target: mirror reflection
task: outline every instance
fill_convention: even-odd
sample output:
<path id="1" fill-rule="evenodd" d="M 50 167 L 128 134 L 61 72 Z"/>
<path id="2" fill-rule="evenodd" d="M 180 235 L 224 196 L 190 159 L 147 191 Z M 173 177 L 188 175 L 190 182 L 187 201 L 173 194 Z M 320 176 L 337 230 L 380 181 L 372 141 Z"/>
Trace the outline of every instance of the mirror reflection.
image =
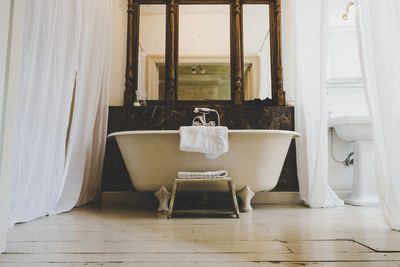
<path id="1" fill-rule="evenodd" d="M 258 98 L 260 99 L 271 98 L 272 94 L 271 87 L 271 73 L 270 50 L 270 38 L 269 15 L 269 5 L 263 5 L 249 4 L 247 5 L 243 5 L 243 49 L 245 66 L 244 67 L 244 84 L 245 100 L 252 100 Z"/>
<path id="2" fill-rule="evenodd" d="M 230 5 L 183 5 L 179 6 L 179 55 L 178 78 L 178 100 L 231 100 L 230 61 Z M 243 22 L 244 84 L 245 100 L 271 98 L 270 30 L 269 23 L 269 5 L 243 4 Z M 165 5 L 153 5 L 141 5 L 140 16 L 139 45 L 138 86 L 139 94 L 144 95 L 147 100 L 165 100 L 165 37 L 166 9 Z"/>
<path id="3" fill-rule="evenodd" d="M 231 100 L 230 79 L 230 9 L 229 5 L 180 5 L 179 16 L 179 55 L 178 78 L 178 100 Z"/>
<path id="4" fill-rule="evenodd" d="M 160 78 L 160 71 L 159 66 L 164 64 L 165 58 L 165 40 L 166 18 L 166 6 L 161 4 L 153 5 L 141 5 L 140 8 L 139 35 L 139 49 L 138 72 L 138 96 L 149 100 L 162 100 L 165 98 L 164 91 L 164 85 L 159 78 Z M 165 75 L 165 69 L 161 75 Z"/>

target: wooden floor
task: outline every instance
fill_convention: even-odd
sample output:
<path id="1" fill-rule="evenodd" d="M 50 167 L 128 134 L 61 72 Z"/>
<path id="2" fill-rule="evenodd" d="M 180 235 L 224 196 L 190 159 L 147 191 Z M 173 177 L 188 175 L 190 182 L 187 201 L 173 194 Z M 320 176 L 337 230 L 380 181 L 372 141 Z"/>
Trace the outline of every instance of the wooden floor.
<path id="1" fill-rule="evenodd" d="M 352 266 L 380 266 L 385 267 L 400 266 L 400 232 L 390 231 L 385 224 L 378 208 L 361 208 L 349 206 L 331 209 L 309 209 L 301 206 L 273 205 L 256 206 L 252 213 L 241 213 L 240 219 L 222 217 L 177 218 L 169 220 L 153 211 L 127 207 L 89 205 L 64 214 L 39 219 L 32 222 L 18 225 L 9 230 L 7 253 L 0 256 L 0 266 L 172 266 Z"/>

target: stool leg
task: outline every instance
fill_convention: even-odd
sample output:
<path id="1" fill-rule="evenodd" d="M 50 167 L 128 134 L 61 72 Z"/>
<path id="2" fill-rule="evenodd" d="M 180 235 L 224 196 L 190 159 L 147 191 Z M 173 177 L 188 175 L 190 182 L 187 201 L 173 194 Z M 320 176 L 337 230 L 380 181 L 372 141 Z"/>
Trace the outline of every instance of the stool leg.
<path id="1" fill-rule="evenodd" d="M 231 182 L 233 181 L 228 181 L 228 183 L 229 191 L 230 191 L 232 195 L 233 203 L 234 212 L 236 215 L 238 219 L 239 217 L 239 211 L 236 195 L 235 185 Z"/>
<path id="2" fill-rule="evenodd" d="M 172 215 L 173 209 L 176 193 L 177 188 L 178 184 L 177 180 L 176 182 L 175 180 L 173 188 L 172 195 L 169 207 L 167 218 L 170 219 L 171 219 Z"/>

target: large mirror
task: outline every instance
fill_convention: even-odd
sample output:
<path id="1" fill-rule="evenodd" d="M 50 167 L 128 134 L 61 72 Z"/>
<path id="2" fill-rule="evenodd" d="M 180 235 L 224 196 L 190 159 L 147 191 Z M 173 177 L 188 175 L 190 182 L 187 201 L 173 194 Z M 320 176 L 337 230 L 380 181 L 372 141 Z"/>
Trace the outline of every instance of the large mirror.
<path id="1" fill-rule="evenodd" d="M 248 4 L 243 6 L 243 43 L 244 65 L 244 96 L 245 100 L 272 98 L 271 85 L 271 72 L 270 49 L 270 37 L 269 14 L 269 5 Z"/>
<path id="2" fill-rule="evenodd" d="M 178 77 L 178 100 L 231 100 L 230 53 L 230 5 L 179 5 L 179 54 Z M 244 73 L 243 86 L 245 100 L 271 98 L 269 9 L 269 5 L 243 4 L 243 31 Z M 138 92 L 145 95 L 148 100 L 165 100 L 165 5 L 141 5 L 140 18 L 138 65 Z"/>
<path id="3" fill-rule="evenodd" d="M 192 0 L 156 0 L 141 0 L 140 3 L 133 0 L 128 0 L 128 39 L 125 104 L 132 104 L 137 94 L 144 99 L 163 101 L 168 104 L 174 104 L 180 101 L 220 101 L 224 103 L 243 104 L 247 100 L 272 98 L 272 101 L 256 102 L 275 105 L 285 105 L 285 93 L 283 89 L 280 41 L 280 0 L 211 0 L 204 5 Z"/>
<path id="4" fill-rule="evenodd" d="M 179 12 L 179 54 L 178 77 L 178 100 L 231 100 L 230 58 L 230 5 L 180 5 Z"/>
<path id="5" fill-rule="evenodd" d="M 165 97 L 165 63 L 165 39 L 166 17 L 166 6 L 161 4 L 156 4 L 152 5 L 141 5 L 140 10 L 138 60 L 138 85 L 137 90 L 140 97 L 150 100 L 163 100 Z"/>

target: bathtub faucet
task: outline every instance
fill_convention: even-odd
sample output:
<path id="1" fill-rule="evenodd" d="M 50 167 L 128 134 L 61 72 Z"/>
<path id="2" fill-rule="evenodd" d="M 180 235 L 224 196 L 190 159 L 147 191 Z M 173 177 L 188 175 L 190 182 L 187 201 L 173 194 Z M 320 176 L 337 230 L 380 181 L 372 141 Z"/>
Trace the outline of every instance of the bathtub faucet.
<path id="1" fill-rule="evenodd" d="M 205 108 L 198 108 L 196 107 L 193 112 L 195 113 L 199 113 L 202 115 L 195 116 L 192 122 L 192 125 L 195 126 L 215 126 L 215 122 L 213 121 L 207 122 L 206 117 L 206 115 L 212 112 L 216 113 L 218 121 L 218 124 L 216 125 L 220 126 L 220 118 L 219 114 L 215 109 Z"/>

